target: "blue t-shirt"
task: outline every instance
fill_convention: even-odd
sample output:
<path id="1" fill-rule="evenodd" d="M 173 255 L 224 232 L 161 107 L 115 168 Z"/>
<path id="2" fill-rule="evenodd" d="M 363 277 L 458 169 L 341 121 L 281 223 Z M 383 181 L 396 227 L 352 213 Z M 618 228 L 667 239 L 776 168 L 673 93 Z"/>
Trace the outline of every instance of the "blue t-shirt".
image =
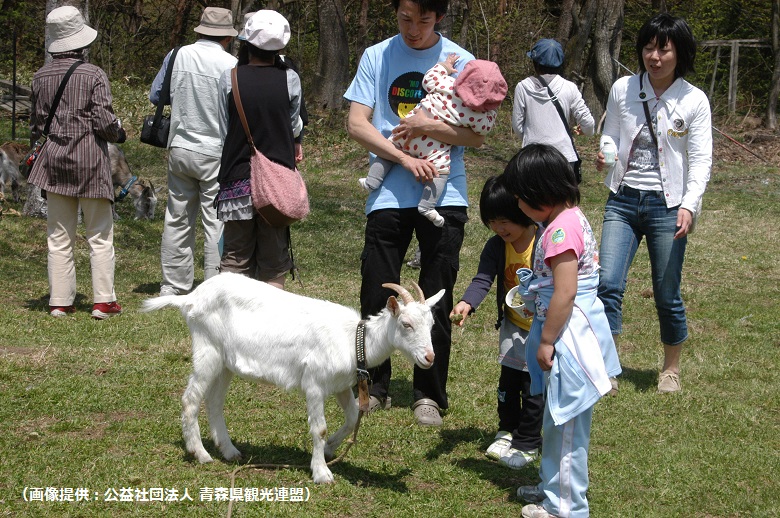
<path id="1" fill-rule="evenodd" d="M 389 137 L 392 130 L 405 115 L 409 113 L 426 94 L 422 84 L 425 72 L 439 62 L 444 61 L 449 54 L 455 53 L 461 56 L 455 67 L 460 72 L 467 62 L 474 59 L 473 55 L 439 34 L 439 42 L 429 49 L 416 50 L 407 46 L 399 34 L 366 49 L 361 59 L 356 75 L 343 97 L 349 101 L 362 104 L 373 109 L 372 123 L 385 137 Z M 369 194 L 366 206 L 366 214 L 379 209 L 417 207 L 422 194 L 423 184 L 415 180 L 411 172 L 396 163 L 379 188 Z M 468 206 L 467 186 L 462 146 L 452 146 L 450 173 L 438 206 Z M 369 159 L 374 160 L 375 156 L 372 152 Z"/>

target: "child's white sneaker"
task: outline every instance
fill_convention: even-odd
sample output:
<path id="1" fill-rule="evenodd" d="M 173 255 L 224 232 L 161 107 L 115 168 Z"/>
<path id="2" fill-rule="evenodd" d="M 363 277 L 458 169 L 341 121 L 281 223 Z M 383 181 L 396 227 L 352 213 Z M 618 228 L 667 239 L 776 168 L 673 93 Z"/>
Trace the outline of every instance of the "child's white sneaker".
<path id="1" fill-rule="evenodd" d="M 545 508 L 538 504 L 530 504 L 523 507 L 521 512 L 523 518 L 556 518 L 555 516 L 547 512 Z"/>
<path id="2" fill-rule="evenodd" d="M 511 447 L 512 436 L 511 432 L 503 431 L 499 431 L 496 435 L 493 443 L 486 449 L 486 456 L 491 459 L 498 461 L 501 457 L 507 453 Z"/>
<path id="3" fill-rule="evenodd" d="M 518 470 L 524 467 L 525 465 L 534 460 L 539 450 L 535 449 L 528 451 L 522 451 L 511 447 L 506 453 L 499 458 L 499 463 L 512 469 Z"/>

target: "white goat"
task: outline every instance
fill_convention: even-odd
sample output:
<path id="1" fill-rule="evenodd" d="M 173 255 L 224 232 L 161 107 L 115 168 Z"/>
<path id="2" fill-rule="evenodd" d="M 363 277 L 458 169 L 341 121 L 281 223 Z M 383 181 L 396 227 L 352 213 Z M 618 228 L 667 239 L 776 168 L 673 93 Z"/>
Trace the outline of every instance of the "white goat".
<path id="1" fill-rule="evenodd" d="M 351 389 L 357 382 L 357 364 L 355 338 L 360 316 L 357 311 L 334 303 L 293 294 L 234 273 L 223 273 L 204 282 L 188 295 L 159 297 L 144 301 L 142 311 L 151 311 L 167 306 L 177 306 L 184 316 L 192 337 L 193 371 L 183 396 L 182 427 L 187 450 L 202 463 L 213 461 L 202 445 L 198 416 L 201 401 L 205 398 L 212 438 L 226 460 L 239 459 L 240 453 L 231 442 L 224 419 L 224 400 L 233 375 L 274 384 L 287 390 L 299 388 L 305 395 L 313 447 L 311 467 L 314 483 L 330 483 L 335 480 L 325 461 L 353 431 L 358 419 L 358 408 Z M 443 297 L 444 290 L 425 300 L 421 289 L 415 285 L 421 301 L 415 302 L 408 291 L 395 284 L 384 284 L 401 295 L 403 305 L 390 295 L 385 309 L 368 319 L 365 325 L 365 357 L 367 367 L 378 366 L 396 349 L 421 368 L 430 368 L 435 360 L 430 337 L 434 320 L 430 309 Z M 325 399 L 333 393 L 345 415 L 345 424 L 328 438 L 324 412 Z"/>

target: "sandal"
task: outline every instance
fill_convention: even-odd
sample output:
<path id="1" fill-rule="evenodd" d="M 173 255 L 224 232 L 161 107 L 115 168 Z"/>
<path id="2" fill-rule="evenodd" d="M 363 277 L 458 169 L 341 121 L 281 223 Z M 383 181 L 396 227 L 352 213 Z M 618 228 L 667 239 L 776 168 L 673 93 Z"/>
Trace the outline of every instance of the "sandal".
<path id="1" fill-rule="evenodd" d="M 369 399 L 369 404 L 367 413 L 371 413 L 377 410 L 387 410 L 391 408 L 391 399 L 389 396 L 384 400 L 376 396 L 371 395 Z M 356 402 L 359 406 L 359 398 L 356 398 Z"/>
<path id="2" fill-rule="evenodd" d="M 419 425 L 424 426 L 442 426 L 442 421 L 440 407 L 434 400 L 426 398 L 418 400 L 411 406 Z"/>

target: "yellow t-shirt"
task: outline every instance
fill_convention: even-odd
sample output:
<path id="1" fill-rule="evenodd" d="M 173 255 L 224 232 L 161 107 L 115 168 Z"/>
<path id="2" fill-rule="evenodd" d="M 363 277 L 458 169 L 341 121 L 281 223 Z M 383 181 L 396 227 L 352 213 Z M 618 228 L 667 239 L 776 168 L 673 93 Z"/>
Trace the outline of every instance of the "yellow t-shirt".
<path id="1" fill-rule="evenodd" d="M 505 243 L 505 264 L 504 277 L 503 281 L 506 292 L 518 285 L 518 281 L 516 271 L 520 268 L 531 268 L 531 259 L 533 250 L 535 243 L 535 238 L 529 245 L 526 250 L 521 253 L 516 252 L 511 243 Z M 519 327 L 526 330 L 530 330 L 531 324 L 533 318 L 522 318 L 513 310 L 505 305 L 504 310 L 505 317 L 509 318 L 510 321 Z"/>

